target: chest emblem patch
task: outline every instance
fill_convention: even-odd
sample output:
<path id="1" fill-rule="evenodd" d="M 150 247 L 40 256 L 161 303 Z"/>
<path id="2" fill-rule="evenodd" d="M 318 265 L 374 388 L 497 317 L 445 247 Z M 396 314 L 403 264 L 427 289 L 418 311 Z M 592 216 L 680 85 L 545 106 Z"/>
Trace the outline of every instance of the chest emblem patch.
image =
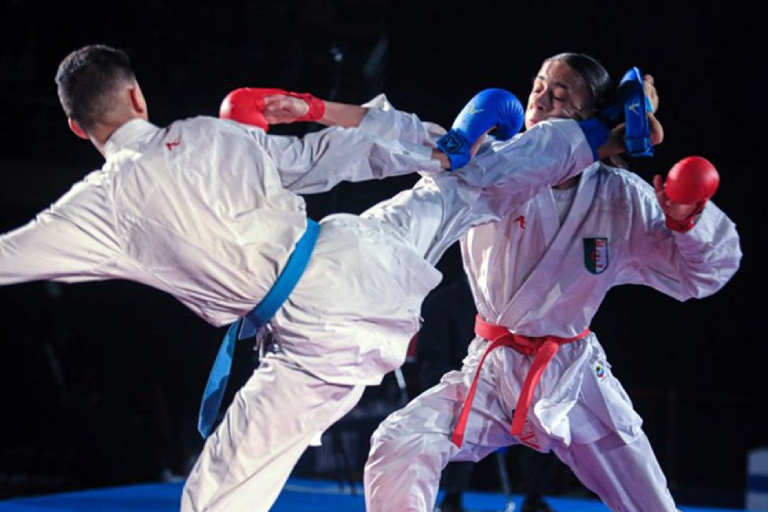
<path id="1" fill-rule="evenodd" d="M 608 238 L 583 238 L 584 248 L 584 260 L 585 266 L 590 273 L 595 274 L 600 274 L 608 268 L 609 264 L 609 253 Z"/>

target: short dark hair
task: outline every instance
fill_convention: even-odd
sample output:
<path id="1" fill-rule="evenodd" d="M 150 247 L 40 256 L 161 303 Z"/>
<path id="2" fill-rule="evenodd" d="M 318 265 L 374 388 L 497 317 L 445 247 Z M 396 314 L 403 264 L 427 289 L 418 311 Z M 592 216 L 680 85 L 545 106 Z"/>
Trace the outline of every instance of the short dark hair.
<path id="1" fill-rule="evenodd" d="M 562 61 L 566 64 L 583 78 L 591 93 L 588 104 L 583 106 L 585 111 L 599 111 L 608 104 L 613 94 L 612 83 L 610 76 L 606 69 L 595 59 L 587 55 L 579 53 L 566 52 L 556 55 L 545 60 L 545 62 L 552 61 Z"/>
<path id="2" fill-rule="evenodd" d="M 58 88 L 59 98 L 66 115 L 79 123 L 84 130 L 89 131 L 112 107 L 113 93 L 126 83 L 136 83 L 136 77 L 130 66 L 130 59 L 124 51 L 103 45 L 88 45 L 69 54 L 60 64 L 55 78 Z"/>

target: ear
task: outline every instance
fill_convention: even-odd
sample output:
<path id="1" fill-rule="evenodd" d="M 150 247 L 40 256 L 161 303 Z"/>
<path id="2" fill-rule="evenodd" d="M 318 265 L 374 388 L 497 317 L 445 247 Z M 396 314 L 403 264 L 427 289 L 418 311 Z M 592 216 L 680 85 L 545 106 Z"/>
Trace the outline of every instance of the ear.
<path id="1" fill-rule="evenodd" d="M 68 124 L 71 131 L 80 138 L 87 140 L 91 137 L 84 131 L 77 121 L 72 118 L 68 118 Z"/>
<path id="2" fill-rule="evenodd" d="M 129 92 L 130 99 L 132 108 L 133 108 L 134 112 L 145 118 L 147 117 L 147 106 L 146 101 L 140 88 L 137 84 L 134 86 L 130 87 Z"/>

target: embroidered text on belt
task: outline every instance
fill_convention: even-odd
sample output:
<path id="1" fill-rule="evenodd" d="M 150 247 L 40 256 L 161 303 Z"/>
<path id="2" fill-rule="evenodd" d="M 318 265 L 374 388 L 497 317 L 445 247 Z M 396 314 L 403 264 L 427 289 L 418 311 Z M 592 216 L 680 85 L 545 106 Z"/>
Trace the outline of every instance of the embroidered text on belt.
<path id="1" fill-rule="evenodd" d="M 204 438 L 208 436 L 219 411 L 229 376 L 236 341 L 255 336 L 259 329 L 269 321 L 289 296 L 301 277 L 309 261 L 319 234 L 320 226 L 313 220 L 307 218 L 307 227 L 305 232 L 297 243 L 285 266 L 272 287 L 261 301 L 253 310 L 230 325 L 217 355 L 205 389 L 198 419 L 198 430 Z"/>
<path id="2" fill-rule="evenodd" d="M 580 340 L 589 334 L 589 327 L 576 337 L 566 338 L 551 336 L 533 338 L 519 335 L 510 332 L 505 327 L 488 323 L 478 314 L 475 323 L 475 334 L 491 342 L 483 354 L 476 369 L 470 389 L 462 409 L 451 440 L 458 447 L 462 446 L 468 419 L 477 386 L 482 365 L 490 352 L 501 346 L 508 346 L 525 355 L 535 356 L 522 387 L 514 413 L 510 434 L 519 436 L 522 432 L 536 387 L 545 368 L 558 351 L 561 345 Z"/>

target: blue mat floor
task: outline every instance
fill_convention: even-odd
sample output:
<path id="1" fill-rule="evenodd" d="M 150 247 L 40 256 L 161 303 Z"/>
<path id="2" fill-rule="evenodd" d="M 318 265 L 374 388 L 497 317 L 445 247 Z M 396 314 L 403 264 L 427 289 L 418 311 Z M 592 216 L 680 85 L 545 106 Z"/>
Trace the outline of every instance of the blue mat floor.
<path id="1" fill-rule="evenodd" d="M 183 482 L 136 485 L 13 499 L 0 502 L 0 512 L 177 512 Z M 271 512 L 365 512 L 362 490 L 359 484 L 354 490 L 347 486 L 341 489 L 337 482 L 302 479 L 290 479 Z M 465 495 L 464 503 L 466 510 L 474 512 L 502 512 L 508 507 L 502 494 L 470 492 Z M 552 497 L 546 499 L 557 512 L 608 512 L 607 507 L 597 500 Z M 682 512 L 734 512 L 739 509 L 688 507 L 680 505 Z M 518 510 L 523 496 L 513 494 L 514 502 Z"/>

